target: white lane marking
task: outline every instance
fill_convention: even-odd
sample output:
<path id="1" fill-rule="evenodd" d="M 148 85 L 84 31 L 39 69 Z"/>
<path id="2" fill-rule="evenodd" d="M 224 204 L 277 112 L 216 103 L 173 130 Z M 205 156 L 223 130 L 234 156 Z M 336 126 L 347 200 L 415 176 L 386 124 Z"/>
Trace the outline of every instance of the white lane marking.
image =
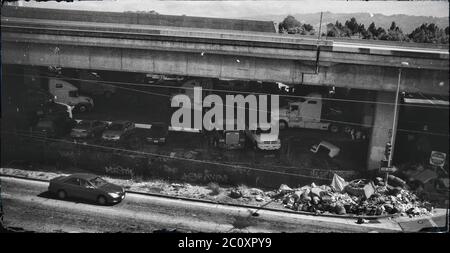
<path id="1" fill-rule="evenodd" d="M 431 217 L 428 217 L 428 220 L 432 226 L 432 227 L 436 227 L 434 228 L 439 227 L 432 219 Z"/>
<path id="2" fill-rule="evenodd" d="M 397 51 L 412 52 L 427 53 L 431 53 L 448 55 L 449 53 L 448 49 L 444 50 L 438 49 L 428 49 L 416 48 L 400 47 L 396 47 L 387 45 L 383 45 L 361 44 L 356 44 L 349 43 L 335 42 L 333 45 L 333 49 L 337 49 L 341 47 L 344 48 L 363 48 L 379 50 L 390 51 Z"/>

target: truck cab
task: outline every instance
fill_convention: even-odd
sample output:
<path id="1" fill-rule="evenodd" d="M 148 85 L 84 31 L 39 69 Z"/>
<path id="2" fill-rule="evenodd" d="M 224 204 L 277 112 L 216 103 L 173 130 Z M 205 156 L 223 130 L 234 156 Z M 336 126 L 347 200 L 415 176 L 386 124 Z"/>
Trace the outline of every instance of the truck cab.
<path id="1" fill-rule="evenodd" d="M 55 102 L 60 102 L 66 104 L 70 106 L 74 106 L 75 109 L 81 112 L 85 112 L 91 110 L 94 106 L 93 99 L 89 97 L 83 96 L 78 95 L 78 88 L 66 81 L 54 78 L 50 78 L 48 82 L 49 88 L 49 92 L 55 96 Z"/>
<path id="2" fill-rule="evenodd" d="M 287 106 L 280 108 L 279 115 L 280 129 L 284 129 L 289 127 L 296 128 L 305 128 L 325 130 L 329 130 L 333 132 L 337 132 L 339 130 L 336 125 L 323 121 L 323 116 L 324 112 L 323 108 L 322 95 L 316 93 L 312 93 L 301 99 L 296 101 L 290 101 Z"/>
<path id="3" fill-rule="evenodd" d="M 245 134 L 249 143 L 256 149 L 265 150 L 277 150 L 281 148 L 281 142 L 279 138 L 278 134 L 271 133 L 271 125 L 268 123 L 262 124 L 253 125 L 253 128 L 248 128 L 245 130 Z"/>

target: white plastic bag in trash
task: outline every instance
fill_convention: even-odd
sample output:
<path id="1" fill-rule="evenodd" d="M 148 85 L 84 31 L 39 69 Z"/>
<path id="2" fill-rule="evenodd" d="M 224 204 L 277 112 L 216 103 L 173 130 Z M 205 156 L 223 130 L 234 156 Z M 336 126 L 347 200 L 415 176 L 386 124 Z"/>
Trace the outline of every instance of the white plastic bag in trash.
<path id="1" fill-rule="evenodd" d="M 336 174 L 334 174 L 333 177 L 331 185 L 330 185 L 333 190 L 337 192 L 342 192 L 347 184 L 349 184 L 343 178 Z"/>

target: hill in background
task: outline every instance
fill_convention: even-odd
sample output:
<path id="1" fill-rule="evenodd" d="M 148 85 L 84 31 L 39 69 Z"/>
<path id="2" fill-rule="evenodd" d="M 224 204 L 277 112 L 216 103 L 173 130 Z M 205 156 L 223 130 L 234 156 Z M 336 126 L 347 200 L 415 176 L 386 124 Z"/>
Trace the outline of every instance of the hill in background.
<path id="1" fill-rule="evenodd" d="M 382 14 L 358 13 L 339 13 L 323 12 L 322 31 L 326 30 L 326 24 L 338 21 L 344 24 L 346 20 L 350 20 L 354 16 L 358 23 L 364 24 L 366 28 L 374 21 L 377 27 L 381 27 L 388 29 L 393 21 L 402 29 L 404 33 L 409 33 L 424 23 L 435 23 L 440 29 L 449 26 L 449 22 L 448 17 L 441 17 L 443 18 L 428 16 L 413 16 L 400 14 L 387 16 Z M 320 22 L 320 13 L 310 13 L 306 14 L 292 14 L 300 22 L 312 25 L 317 32 Z M 245 19 L 273 21 L 280 24 L 287 15 L 266 15 L 264 16 L 260 16 L 242 17 Z"/>

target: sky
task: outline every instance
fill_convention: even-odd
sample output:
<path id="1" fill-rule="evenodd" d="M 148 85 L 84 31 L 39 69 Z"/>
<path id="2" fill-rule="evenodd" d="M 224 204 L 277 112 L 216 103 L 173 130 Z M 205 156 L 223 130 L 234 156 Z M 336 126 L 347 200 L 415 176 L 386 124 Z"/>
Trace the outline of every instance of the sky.
<path id="1" fill-rule="evenodd" d="M 148 11 L 153 10 L 161 14 L 230 18 L 239 18 L 272 14 L 281 15 L 308 13 L 314 13 L 323 11 L 327 11 L 335 13 L 350 13 L 361 12 L 378 13 L 386 15 L 403 14 L 409 15 L 424 16 L 449 17 L 449 1 L 443 1 L 347 1 L 333 1 L 317 0 L 313 1 L 309 0 L 305 1 L 202 1 L 163 1 L 141 0 L 107 0 L 105 1 L 82 1 L 70 3 L 64 2 L 23 2 L 23 6 L 50 8 L 79 9 L 84 10 L 109 11 L 115 12 L 130 11 Z"/>

